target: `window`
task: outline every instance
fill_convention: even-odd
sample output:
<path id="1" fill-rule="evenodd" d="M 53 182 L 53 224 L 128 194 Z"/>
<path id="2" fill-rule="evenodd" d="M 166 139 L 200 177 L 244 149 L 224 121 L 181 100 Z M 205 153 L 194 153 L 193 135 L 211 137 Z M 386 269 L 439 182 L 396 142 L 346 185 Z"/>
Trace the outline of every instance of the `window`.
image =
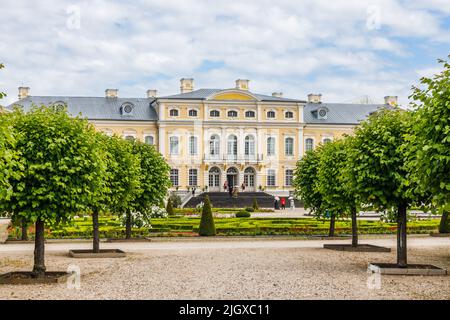
<path id="1" fill-rule="evenodd" d="M 154 144 L 154 140 L 153 136 L 145 136 L 145 139 L 144 140 L 146 144 L 152 145 Z"/>
<path id="2" fill-rule="evenodd" d="M 294 115 L 292 111 L 287 111 L 285 114 L 285 118 L 290 119 L 291 119 L 295 116 Z"/>
<path id="3" fill-rule="evenodd" d="M 314 142 L 312 138 L 307 138 L 305 141 L 305 151 L 309 151 L 313 150 L 314 146 Z"/>
<path id="4" fill-rule="evenodd" d="M 275 139 L 274 137 L 270 137 L 268 138 L 267 139 L 267 155 L 270 156 L 275 155 Z"/>
<path id="5" fill-rule="evenodd" d="M 210 169 L 209 174 L 209 181 L 208 186 L 211 187 L 219 187 L 220 176 L 220 172 L 219 168 L 215 167 L 214 167 Z"/>
<path id="6" fill-rule="evenodd" d="M 293 179 L 294 173 L 295 172 L 291 169 L 289 169 L 285 171 L 285 186 L 292 186 Z"/>
<path id="7" fill-rule="evenodd" d="M 271 119 L 275 118 L 276 114 L 275 115 L 275 111 L 268 111 L 267 114 L 267 118 L 273 118 Z"/>
<path id="8" fill-rule="evenodd" d="M 230 155 L 236 156 L 237 154 L 237 137 L 234 135 L 230 135 L 228 138 L 227 154 Z"/>
<path id="9" fill-rule="evenodd" d="M 171 117 L 178 117 L 179 113 L 180 112 L 176 109 L 170 109 L 169 114 Z"/>
<path id="10" fill-rule="evenodd" d="M 198 115 L 198 111 L 196 109 L 192 109 L 188 111 L 190 112 L 188 113 L 190 117 L 197 117 Z"/>
<path id="11" fill-rule="evenodd" d="M 193 136 L 189 137 L 189 153 L 192 157 L 192 155 L 197 155 L 198 153 L 198 141 L 197 137 Z"/>
<path id="12" fill-rule="evenodd" d="M 220 117 L 220 111 L 216 110 L 211 110 L 210 113 L 210 117 Z"/>
<path id="13" fill-rule="evenodd" d="M 294 154 L 294 139 L 291 137 L 289 137 L 285 139 L 285 155 L 288 156 L 293 156 Z"/>
<path id="14" fill-rule="evenodd" d="M 197 178 L 198 176 L 197 171 L 198 173 L 197 169 L 189 169 L 189 186 L 197 186 L 198 184 L 198 180 Z"/>
<path id="15" fill-rule="evenodd" d="M 179 151 L 179 138 L 177 137 L 170 137 L 170 154 L 173 155 L 178 155 Z"/>
<path id="16" fill-rule="evenodd" d="M 245 117 L 248 118 L 255 118 L 255 112 L 253 111 L 246 111 L 245 113 Z"/>
<path id="17" fill-rule="evenodd" d="M 231 111 L 228 111 L 227 115 L 229 116 L 227 117 L 236 118 L 238 116 L 238 112 L 234 110 L 230 110 Z"/>
<path id="18" fill-rule="evenodd" d="M 267 172 L 267 186 L 275 186 L 276 184 L 276 179 L 275 170 L 273 169 L 269 169 Z"/>
<path id="19" fill-rule="evenodd" d="M 254 187 L 255 185 L 255 171 L 253 168 L 249 167 L 245 169 L 244 174 L 244 182 L 247 187 Z"/>
<path id="20" fill-rule="evenodd" d="M 218 135 L 212 135 L 210 139 L 210 155 L 217 157 L 219 156 L 220 152 L 220 139 Z"/>
<path id="21" fill-rule="evenodd" d="M 249 135 L 245 137 L 245 155 L 248 156 L 254 156 L 255 154 L 255 138 L 251 135 Z"/>
<path id="22" fill-rule="evenodd" d="M 171 169 L 170 174 L 170 180 L 173 186 L 179 186 L 179 170 L 177 169 Z"/>
<path id="23" fill-rule="evenodd" d="M 332 141 L 331 138 L 324 138 L 323 140 L 323 144 L 326 144 L 331 142 Z"/>
<path id="24" fill-rule="evenodd" d="M 135 140 L 135 137 L 131 135 L 126 135 L 124 136 L 125 140 L 127 140 L 131 141 Z"/>
<path id="25" fill-rule="evenodd" d="M 327 115 L 328 113 L 327 109 L 323 108 L 319 108 L 321 109 L 318 109 L 317 113 L 318 115 L 318 119 L 327 119 Z"/>

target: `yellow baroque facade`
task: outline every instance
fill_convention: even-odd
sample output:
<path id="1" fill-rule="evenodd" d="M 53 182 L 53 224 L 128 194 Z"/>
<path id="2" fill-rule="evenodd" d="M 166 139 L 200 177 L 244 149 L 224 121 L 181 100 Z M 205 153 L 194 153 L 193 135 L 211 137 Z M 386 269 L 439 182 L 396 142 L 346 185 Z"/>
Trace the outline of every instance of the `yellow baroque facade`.
<path id="1" fill-rule="evenodd" d="M 192 190 L 224 191 L 224 184 L 245 187 L 245 191 L 263 190 L 270 194 L 288 195 L 292 188 L 292 181 L 296 163 L 308 150 L 346 134 L 351 134 L 356 125 L 368 115 L 384 105 L 377 104 L 343 104 L 322 102 L 320 94 L 310 94 L 306 100 L 284 98 L 280 92 L 269 95 L 257 94 L 249 91 L 249 80 L 238 79 L 232 89 L 194 89 L 194 80 L 182 78 L 179 94 L 157 97 L 157 90 L 148 90 L 146 98 L 119 98 L 117 89 L 106 89 L 104 97 L 30 96 L 28 87 L 19 87 L 19 100 L 10 106 L 19 105 L 26 109 L 34 105 L 64 105 L 72 115 L 81 114 L 94 124 L 97 129 L 111 135 L 115 134 L 128 139 L 137 139 L 154 145 L 165 158 L 171 167 L 172 187 L 182 193 Z M 396 104 L 396 97 L 387 96 L 384 104 Z"/>

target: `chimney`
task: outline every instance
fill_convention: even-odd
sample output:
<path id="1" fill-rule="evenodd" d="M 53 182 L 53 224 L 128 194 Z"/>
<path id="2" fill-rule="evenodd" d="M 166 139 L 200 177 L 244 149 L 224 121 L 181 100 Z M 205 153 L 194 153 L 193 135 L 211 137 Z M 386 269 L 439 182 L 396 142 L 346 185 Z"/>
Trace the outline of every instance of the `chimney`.
<path id="1" fill-rule="evenodd" d="M 236 82 L 236 89 L 248 91 L 249 89 L 249 80 L 243 79 L 237 79 Z"/>
<path id="2" fill-rule="evenodd" d="M 30 88 L 28 87 L 20 87 L 18 88 L 19 92 L 18 96 L 19 100 L 23 99 L 29 96 L 29 94 Z"/>
<path id="3" fill-rule="evenodd" d="M 398 105 L 398 96 L 385 96 L 384 99 L 386 105 L 394 106 Z"/>
<path id="4" fill-rule="evenodd" d="M 308 94 L 308 102 L 311 103 L 321 103 L 321 99 L 322 95 L 320 94 Z"/>
<path id="5" fill-rule="evenodd" d="M 157 90 L 153 89 L 149 89 L 151 90 L 147 90 L 147 97 L 150 98 L 156 98 L 157 96 Z"/>
<path id="6" fill-rule="evenodd" d="M 118 98 L 118 89 L 107 89 L 106 88 L 105 93 L 106 98 Z"/>
<path id="7" fill-rule="evenodd" d="M 282 98 L 283 94 L 282 92 L 273 92 L 272 95 L 273 97 Z"/>
<path id="8" fill-rule="evenodd" d="M 181 93 L 188 93 L 193 91 L 194 89 L 194 79 L 190 78 L 182 78 L 180 81 L 180 89 Z"/>

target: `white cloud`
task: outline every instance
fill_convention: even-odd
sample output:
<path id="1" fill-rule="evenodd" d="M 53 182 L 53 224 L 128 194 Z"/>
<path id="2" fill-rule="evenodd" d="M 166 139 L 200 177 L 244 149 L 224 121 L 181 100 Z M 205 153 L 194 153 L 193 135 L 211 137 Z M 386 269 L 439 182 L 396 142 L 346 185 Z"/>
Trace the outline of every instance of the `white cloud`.
<path id="1" fill-rule="evenodd" d="M 156 88 L 163 94 L 178 93 L 178 78 L 189 76 L 195 77 L 196 87 L 232 87 L 236 78 L 249 77 L 253 90 L 268 94 L 274 91 L 284 91 L 286 96 L 302 98 L 311 91 L 321 92 L 331 100 L 342 101 L 367 94 L 379 97 L 386 95 L 399 95 L 406 102 L 407 91 L 418 75 L 414 70 L 431 68 L 436 57 L 411 68 L 405 61 L 417 54 L 409 48 L 412 39 L 426 46 L 450 39 L 450 33 L 443 23 L 450 12 L 448 1 L 432 0 L 425 6 L 419 1 L 388 0 L 334 1 L 317 0 L 289 1 L 252 0 L 243 2 L 220 0 L 212 2 L 204 0 L 107 1 L 103 0 L 84 1 L 52 0 L 33 2 L 22 0 L 2 0 L 0 58 L 7 68 L 0 72 L 0 88 L 10 94 L 4 103 L 15 101 L 18 86 L 27 84 L 35 95 L 102 95 L 106 87 L 118 87 L 122 96 L 143 96 L 147 88 Z M 80 29 L 67 29 L 67 7 L 75 5 L 79 6 L 81 15 Z M 371 5 L 378 8 L 380 25 L 373 29 L 367 29 L 368 9 Z M 224 68 L 202 71 L 198 69 L 205 60 L 224 62 Z"/>

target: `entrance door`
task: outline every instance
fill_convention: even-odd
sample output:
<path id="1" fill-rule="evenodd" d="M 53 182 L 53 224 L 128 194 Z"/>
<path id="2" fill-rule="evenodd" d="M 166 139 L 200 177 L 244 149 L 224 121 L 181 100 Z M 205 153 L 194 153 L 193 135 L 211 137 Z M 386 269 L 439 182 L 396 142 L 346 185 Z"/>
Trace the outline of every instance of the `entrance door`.
<path id="1" fill-rule="evenodd" d="M 209 178 L 208 183 L 209 191 L 214 192 L 220 191 L 220 169 L 216 167 L 214 167 L 210 169 L 209 174 Z"/>
<path id="2" fill-rule="evenodd" d="M 227 178 L 228 186 L 231 187 L 238 186 L 238 172 L 236 168 L 232 167 L 227 170 Z"/>
<path id="3" fill-rule="evenodd" d="M 249 167 L 245 169 L 244 174 L 244 182 L 246 186 L 246 189 L 244 190 L 251 192 L 255 191 L 255 180 L 256 178 L 255 171 L 253 168 Z"/>

